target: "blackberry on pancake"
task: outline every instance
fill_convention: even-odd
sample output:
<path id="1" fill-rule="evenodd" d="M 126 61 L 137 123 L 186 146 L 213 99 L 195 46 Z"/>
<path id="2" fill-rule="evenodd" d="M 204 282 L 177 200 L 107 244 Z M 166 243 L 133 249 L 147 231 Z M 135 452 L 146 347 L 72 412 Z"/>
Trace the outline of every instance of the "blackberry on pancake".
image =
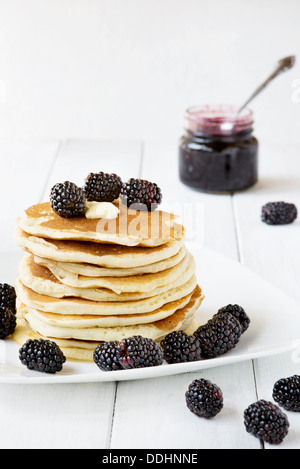
<path id="1" fill-rule="evenodd" d="M 85 215 L 85 210 L 86 204 L 85 197 L 83 189 L 79 187 L 75 184 L 66 180 L 64 183 L 59 183 L 54 185 L 51 190 L 50 197 L 51 206 L 55 213 L 64 218 L 70 218 L 81 217 Z"/>
<path id="2" fill-rule="evenodd" d="M 108 173 L 101 172 L 97 173 L 90 173 L 87 177 L 85 181 L 84 191 L 87 201 L 106 202 L 112 202 L 119 198 L 120 191 L 122 186 L 122 181 L 120 177 L 114 173 L 110 174 Z"/>
<path id="3" fill-rule="evenodd" d="M 156 183 L 153 183 L 146 180 L 138 179 L 131 178 L 127 183 L 124 183 L 121 189 L 120 196 L 122 201 L 127 204 L 128 207 L 137 210 L 146 210 L 151 211 L 155 210 L 162 200 L 162 194 L 161 190 Z"/>

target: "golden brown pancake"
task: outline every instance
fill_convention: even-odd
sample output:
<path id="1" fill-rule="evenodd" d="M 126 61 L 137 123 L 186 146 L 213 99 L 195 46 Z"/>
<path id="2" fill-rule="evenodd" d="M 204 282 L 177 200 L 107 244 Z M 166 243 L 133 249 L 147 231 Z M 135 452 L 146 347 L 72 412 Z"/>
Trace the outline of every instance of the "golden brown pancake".
<path id="1" fill-rule="evenodd" d="M 32 235 L 44 237 L 52 239 L 86 241 L 92 241 L 96 243 L 107 243 L 131 246 L 142 246 L 151 247 L 164 244 L 171 240 L 180 240 L 184 238 L 184 230 L 183 226 L 175 222 L 175 215 L 157 210 L 152 212 L 131 210 L 122 204 L 119 205 L 120 211 L 118 218 L 112 220 L 100 219 L 87 219 L 86 217 L 70 218 L 63 218 L 58 215 L 52 210 L 50 202 L 35 205 L 26 210 L 24 214 L 19 220 L 19 227 L 27 233 Z"/>
<path id="2" fill-rule="evenodd" d="M 59 298 L 55 298 L 39 294 L 27 287 L 18 279 L 16 283 L 16 291 L 20 302 L 35 309 L 47 312 L 51 312 L 56 314 L 69 315 L 103 315 L 110 316 L 128 314 L 138 314 L 151 312 L 161 307 L 167 303 L 178 300 L 191 293 L 195 288 L 197 284 L 196 276 L 192 276 L 190 280 L 181 286 L 170 290 L 165 293 L 152 297 L 134 301 L 115 302 L 105 301 L 93 301 L 82 299 L 77 297 Z"/>
<path id="3" fill-rule="evenodd" d="M 52 273 L 62 284 L 70 287 L 86 289 L 96 289 L 105 288 L 110 291 L 120 294 L 124 293 L 145 292 L 152 292 L 156 289 L 168 285 L 172 289 L 172 283 L 176 281 L 189 270 L 191 277 L 195 272 L 195 263 L 194 259 L 190 253 L 187 253 L 183 260 L 180 263 L 173 267 L 164 271 L 151 274 L 137 275 L 125 277 L 88 277 L 67 272 L 55 266 L 50 266 L 49 269 Z M 42 261 L 40 264 L 44 265 Z"/>
<path id="4" fill-rule="evenodd" d="M 55 261 L 47 258 L 42 258 L 38 256 L 34 256 L 35 262 L 50 269 L 56 267 L 66 272 L 87 277 L 126 277 L 136 275 L 141 275 L 160 272 L 164 271 L 177 265 L 183 260 L 187 253 L 185 246 L 182 246 L 178 253 L 166 259 L 144 266 L 127 268 L 110 268 L 83 263 L 85 264 L 66 262 Z"/>
<path id="5" fill-rule="evenodd" d="M 172 240 L 163 245 L 150 248 L 140 247 L 122 246 L 114 244 L 108 244 L 63 240 L 56 240 L 29 235 L 18 227 L 14 235 L 16 244 L 25 250 L 37 256 L 55 261 L 88 264 L 110 268 L 133 268 L 152 264 L 161 261 L 177 254 L 183 245 L 183 241 Z"/>
<path id="6" fill-rule="evenodd" d="M 178 309 L 171 315 L 164 319 L 145 324 L 131 326 L 103 327 L 83 328 L 59 327 L 56 325 L 50 325 L 40 320 L 24 305 L 20 305 L 18 311 L 21 316 L 23 312 L 25 318 L 30 324 L 31 329 L 45 337 L 51 337 L 59 339 L 78 339 L 82 341 L 89 341 L 98 342 L 115 340 L 120 341 L 124 338 L 135 335 L 139 335 L 157 340 L 159 340 L 169 333 L 175 330 L 183 329 L 187 327 L 203 300 L 203 296 L 200 288 L 196 287 L 188 303 L 183 307 Z"/>
<path id="7" fill-rule="evenodd" d="M 15 235 L 16 242 L 26 253 L 20 265 L 19 276 L 16 282 L 17 304 L 17 327 L 13 336 L 18 343 L 23 343 L 28 338 L 45 338 L 56 341 L 68 358 L 93 361 L 93 350 L 99 343 L 110 341 L 120 341 L 124 338 L 139 335 L 159 341 L 171 332 L 191 326 L 196 313 L 204 298 L 195 274 L 195 261 L 184 245 L 185 228 L 177 222 L 174 214 L 156 210 L 152 212 L 134 211 L 115 201 L 120 213 L 116 219 L 62 218 L 53 211 L 49 202 L 35 205 L 26 210 L 19 220 Z"/>
<path id="8" fill-rule="evenodd" d="M 156 288 L 140 292 L 138 291 L 117 293 L 109 288 L 83 288 L 70 286 L 63 283 L 47 268 L 42 265 L 36 263 L 32 255 L 28 254 L 22 259 L 19 270 L 19 277 L 23 285 L 40 294 L 56 298 L 76 297 L 94 301 L 132 301 L 159 295 L 166 292 L 171 289 L 179 287 L 186 283 L 194 274 L 195 268 L 195 264 L 193 260 L 189 261 L 184 265 L 180 275 L 176 275 L 177 270 L 174 273 L 171 284 L 167 283 L 161 285 L 157 284 Z M 149 275 L 137 277 L 141 284 L 149 278 Z M 121 277 L 122 281 L 130 279 L 132 287 L 134 278 L 128 277 Z M 105 280 L 111 279 L 104 276 Z"/>

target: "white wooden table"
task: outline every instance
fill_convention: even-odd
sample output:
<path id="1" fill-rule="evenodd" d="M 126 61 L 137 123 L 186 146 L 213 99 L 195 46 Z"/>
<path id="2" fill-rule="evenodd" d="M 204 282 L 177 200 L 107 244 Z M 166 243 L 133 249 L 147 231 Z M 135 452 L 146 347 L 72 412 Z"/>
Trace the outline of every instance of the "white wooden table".
<path id="1" fill-rule="evenodd" d="M 58 448 L 107 449 L 211 449 L 215 448 L 260 449 L 260 442 L 246 433 L 243 422 L 243 411 L 248 405 L 261 398 L 272 400 L 272 389 L 276 380 L 300 372 L 300 364 L 289 353 L 198 372 L 163 378 L 113 383 L 22 385 L 10 384 L 0 385 L 0 449 L 21 448 L 54 449 Z M 293 202 L 300 208 L 300 146 L 280 147 L 261 143 L 260 158 L 260 183 L 253 189 L 233 196 L 207 195 L 196 193 L 179 183 L 177 165 L 177 142 L 105 141 L 68 141 L 8 142 L 0 142 L 0 193 L 1 197 L 0 214 L 0 250 L 16 252 L 12 235 L 16 217 L 29 205 L 48 199 L 51 185 L 68 179 L 81 184 L 84 177 L 91 171 L 117 172 L 125 180 L 130 177 L 142 177 L 156 182 L 162 187 L 165 201 L 186 201 L 204 204 L 205 229 L 204 242 L 206 246 L 244 264 L 300 301 L 300 221 L 278 231 L 267 226 L 260 221 L 261 206 L 268 201 L 283 200 Z M 192 379 L 204 377 L 218 384 L 223 391 L 226 405 L 217 418 L 210 421 L 203 421 L 189 412 L 185 405 L 184 394 Z M 300 415 L 289 413 L 290 432 L 280 448 L 289 449 L 300 449 Z M 4 267 L 0 266 L 1 282 L 6 281 Z"/>

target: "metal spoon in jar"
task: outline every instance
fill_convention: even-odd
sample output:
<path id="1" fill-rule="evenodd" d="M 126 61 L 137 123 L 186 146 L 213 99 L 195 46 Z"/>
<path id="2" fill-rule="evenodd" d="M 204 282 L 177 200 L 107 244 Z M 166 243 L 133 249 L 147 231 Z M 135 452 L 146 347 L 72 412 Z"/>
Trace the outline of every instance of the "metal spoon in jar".
<path id="1" fill-rule="evenodd" d="M 265 89 L 268 84 L 275 78 L 282 73 L 285 72 L 290 69 L 294 66 L 296 60 L 296 56 L 289 56 L 279 60 L 274 71 L 271 74 L 254 92 L 248 99 L 239 109 L 237 112 L 238 115 L 260 92 Z"/>

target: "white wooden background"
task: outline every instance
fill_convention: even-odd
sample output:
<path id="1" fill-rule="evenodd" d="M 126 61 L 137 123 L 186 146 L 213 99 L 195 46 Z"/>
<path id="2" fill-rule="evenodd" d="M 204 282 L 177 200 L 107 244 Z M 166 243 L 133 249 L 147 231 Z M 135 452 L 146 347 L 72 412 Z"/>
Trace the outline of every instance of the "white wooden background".
<path id="1" fill-rule="evenodd" d="M 147 449 L 211 449 L 215 448 L 236 449 L 260 449 L 260 442 L 246 433 L 243 423 L 243 410 L 259 398 L 272 399 L 272 389 L 276 379 L 300 372 L 300 364 L 292 360 L 290 353 L 188 374 L 133 382 L 48 385 L 0 385 L 0 449 L 18 448 Z M 0 141 L 0 170 L 0 250 L 16 251 L 12 236 L 16 217 L 29 205 L 48 199 L 50 187 L 55 183 L 67 179 L 80 183 L 88 172 L 100 170 L 119 173 L 124 179 L 131 177 L 143 177 L 161 184 L 166 202 L 180 200 L 204 204 L 205 223 L 204 242 L 206 246 L 246 265 L 300 301 L 300 251 L 299 246 L 300 220 L 290 226 L 272 229 L 260 222 L 260 207 L 268 201 L 283 200 L 294 202 L 300 209 L 300 146 L 262 145 L 260 153 L 260 182 L 254 189 L 232 196 L 205 195 L 194 192 L 179 183 L 177 167 L 177 142 L 69 140 L 65 141 Z M 185 405 L 184 394 L 191 381 L 199 376 L 210 379 L 222 388 L 227 403 L 218 417 L 210 421 L 203 421 L 189 412 Z M 289 413 L 290 433 L 280 448 L 300 449 L 300 415 Z M 5 273 L 8 266 L 2 265 L 0 252 L 0 282 L 5 281 Z M 269 450 L 275 447 L 265 445 Z"/>
<path id="2" fill-rule="evenodd" d="M 280 57 L 293 54 L 300 58 L 300 0 L 74 0 L 0 0 L 0 138 L 49 138 L 114 139 L 172 140 L 181 131 L 184 111 L 189 106 L 209 103 L 228 103 L 240 105 L 271 71 Z M 255 102 L 255 122 L 260 134 L 274 141 L 299 143 L 300 65 L 298 60 L 295 68 L 275 81 Z"/>

